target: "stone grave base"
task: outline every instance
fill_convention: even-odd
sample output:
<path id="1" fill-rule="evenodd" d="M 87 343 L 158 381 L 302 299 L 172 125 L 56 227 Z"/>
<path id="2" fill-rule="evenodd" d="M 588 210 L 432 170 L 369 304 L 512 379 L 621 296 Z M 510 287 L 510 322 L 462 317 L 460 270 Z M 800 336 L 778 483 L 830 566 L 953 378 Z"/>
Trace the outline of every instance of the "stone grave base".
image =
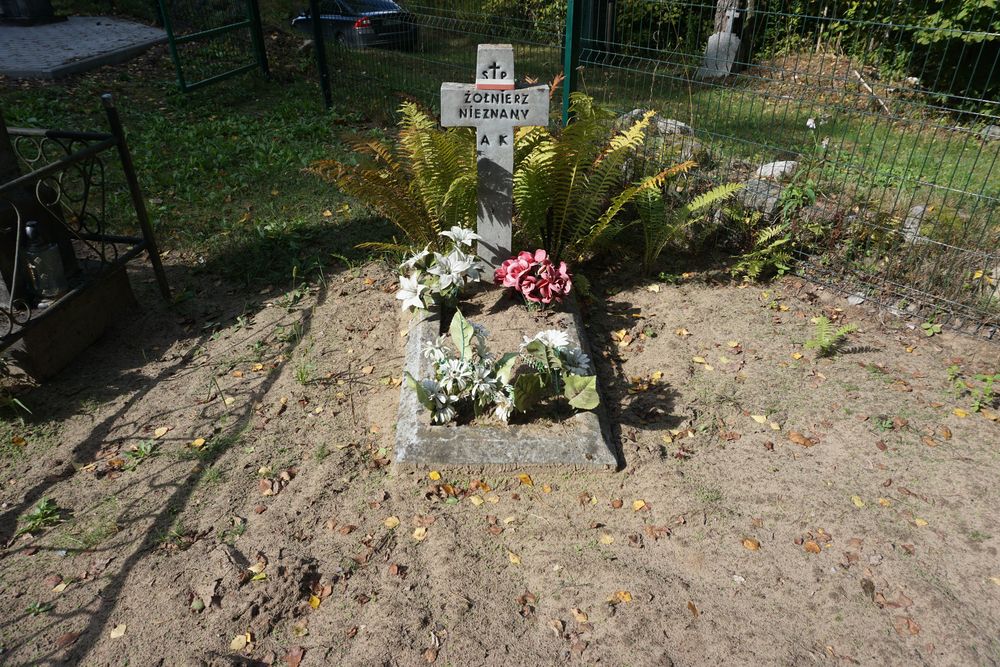
<path id="1" fill-rule="evenodd" d="M 396 435 L 395 463 L 419 466 L 522 466 L 560 464 L 580 467 L 614 469 L 617 465 L 616 455 L 610 450 L 606 416 L 603 404 L 595 411 L 578 412 L 564 420 L 545 424 L 483 425 L 431 425 L 428 412 L 420 405 L 415 392 L 404 383 L 401 388 Z M 440 313 L 420 311 L 411 317 L 406 346 L 404 369 L 417 379 L 431 377 L 432 364 L 420 354 L 425 344 L 437 338 L 441 333 Z M 575 304 L 570 304 L 565 317 L 571 345 L 579 346 L 589 353 L 589 349 L 581 338 L 582 320 Z"/>

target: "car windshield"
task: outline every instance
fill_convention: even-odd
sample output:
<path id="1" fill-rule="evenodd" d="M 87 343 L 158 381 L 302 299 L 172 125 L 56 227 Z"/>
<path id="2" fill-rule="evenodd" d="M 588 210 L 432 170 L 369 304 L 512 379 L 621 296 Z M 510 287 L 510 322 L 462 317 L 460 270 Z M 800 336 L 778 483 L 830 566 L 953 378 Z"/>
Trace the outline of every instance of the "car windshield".
<path id="1" fill-rule="evenodd" d="M 350 0 L 350 2 L 344 4 L 352 9 L 357 14 L 373 12 L 390 11 L 399 11 L 400 7 L 396 3 L 389 0 Z"/>

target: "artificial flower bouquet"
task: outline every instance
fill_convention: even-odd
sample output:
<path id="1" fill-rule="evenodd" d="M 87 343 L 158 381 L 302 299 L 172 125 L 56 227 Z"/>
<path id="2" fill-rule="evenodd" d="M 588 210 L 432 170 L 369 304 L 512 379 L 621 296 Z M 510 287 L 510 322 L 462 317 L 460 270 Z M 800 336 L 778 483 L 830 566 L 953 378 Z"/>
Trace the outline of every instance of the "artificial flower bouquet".
<path id="1" fill-rule="evenodd" d="M 454 420 L 460 413 L 489 414 L 506 424 L 514 411 L 525 412 L 537 403 L 550 397 L 564 396 L 572 407 L 584 410 L 596 409 L 599 401 L 590 359 L 581 349 L 570 346 L 567 333 L 556 330 L 542 331 L 531 338 L 525 337 L 518 352 L 505 354 L 498 358 L 491 354 L 486 343 L 488 333 L 482 326 L 468 322 L 460 312 L 456 312 L 449 328 L 449 335 L 427 344 L 422 353 L 432 362 L 434 377 L 418 380 L 406 372 L 406 382 L 415 392 L 420 403 L 430 411 L 433 424 L 444 424 Z"/>
<path id="2" fill-rule="evenodd" d="M 511 288 L 522 295 L 526 301 L 538 304 L 547 305 L 553 302 L 561 303 L 571 290 L 572 279 L 565 262 L 559 262 L 558 266 L 553 263 L 544 249 L 539 249 L 532 253 L 524 250 L 517 255 L 503 262 L 494 272 L 494 284 Z"/>
<path id="3" fill-rule="evenodd" d="M 404 311 L 428 308 L 439 303 L 455 303 L 462 292 L 469 284 L 483 280 L 489 269 L 471 249 L 472 244 L 481 237 L 470 230 L 454 225 L 450 230 L 439 233 L 442 238 L 447 239 L 443 253 L 436 252 L 427 247 L 405 261 L 399 266 L 400 286 L 396 294 Z"/>

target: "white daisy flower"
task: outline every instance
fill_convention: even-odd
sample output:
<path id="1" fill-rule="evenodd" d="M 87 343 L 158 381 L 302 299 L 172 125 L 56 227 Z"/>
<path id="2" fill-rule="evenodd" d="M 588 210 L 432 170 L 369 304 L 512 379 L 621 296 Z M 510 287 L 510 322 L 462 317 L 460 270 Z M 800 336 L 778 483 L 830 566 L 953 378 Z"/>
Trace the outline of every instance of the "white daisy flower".
<path id="1" fill-rule="evenodd" d="M 504 423 L 508 423 L 514 408 L 514 402 L 506 391 L 497 391 L 494 400 L 495 407 L 494 412 L 495 417 L 500 421 Z"/>
<path id="2" fill-rule="evenodd" d="M 586 375 L 590 374 L 592 365 L 589 356 L 583 352 L 580 348 L 569 348 L 561 351 L 566 371 L 572 374 L 579 375 Z"/>
<path id="3" fill-rule="evenodd" d="M 417 274 L 415 273 L 408 277 L 404 276 L 400 278 L 400 288 L 395 295 L 397 299 L 402 301 L 401 310 L 419 309 L 423 309 L 425 305 L 421 296 L 422 292 L 427 289 L 425 285 L 420 284 Z"/>
<path id="4" fill-rule="evenodd" d="M 815 130 L 817 128 L 817 124 L 815 119 L 811 117 L 809 119 L 808 117 L 806 124 L 807 128 L 811 130 Z"/>
<path id="5" fill-rule="evenodd" d="M 551 348 L 558 349 L 568 346 L 569 342 L 568 333 L 557 330 L 547 330 L 539 332 L 532 338 L 524 337 L 523 347 L 536 340 Z"/>

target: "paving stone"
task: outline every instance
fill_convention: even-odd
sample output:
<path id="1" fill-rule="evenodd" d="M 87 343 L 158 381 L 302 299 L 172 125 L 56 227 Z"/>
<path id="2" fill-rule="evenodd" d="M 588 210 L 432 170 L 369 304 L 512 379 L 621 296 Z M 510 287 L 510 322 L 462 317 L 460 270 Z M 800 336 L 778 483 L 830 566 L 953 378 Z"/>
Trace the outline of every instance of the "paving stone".
<path id="1" fill-rule="evenodd" d="M 0 75 L 15 78 L 53 79 L 89 70 L 103 65 L 119 63 L 131 58 L 152 46 L 167 41 L 164 30 L 121 19 L 90 16 L 73 16 L 65 21 L 35 26 L 0 25 Z"/>

